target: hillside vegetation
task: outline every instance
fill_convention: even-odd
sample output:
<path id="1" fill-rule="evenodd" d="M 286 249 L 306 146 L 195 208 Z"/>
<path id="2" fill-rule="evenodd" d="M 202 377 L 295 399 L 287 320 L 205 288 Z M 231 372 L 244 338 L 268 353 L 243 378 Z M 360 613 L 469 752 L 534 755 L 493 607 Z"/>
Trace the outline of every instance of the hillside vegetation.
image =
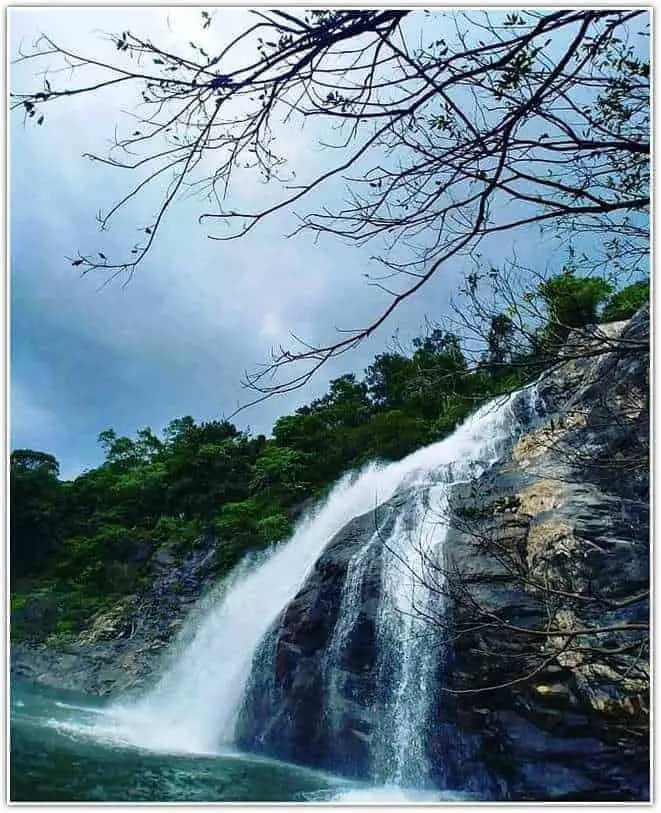
<path id="1" fill-rule="evenodd" d="M 629 317 L 649 295 L 649 282 L 640 282 L 614 294 L 607 281 L 566 271 L 539 286 L 537 293 L 545 307 L 546 321 L 535 326 L 535 341 L 517 349 L 508 315 L 492 320 L 478 364 L 469 362 L 456 335 L 436 328 L 413 342 L 409 351 L 398 349 L 378 354 L 361 378 L 349 373 L 331 381 L 327 395 L 277 420 L 269 437 L 242 432 L 225 419 L 197 422 L 189 415 L 173 420 L 159 435 L 144 427 L 133 438 L 120 436 L 110 427 L 98 435 L 106 456 L 102 464 L 70 481 L 60 481 L 58 460 L 43 452 L 20 448 L 11 453 L 11 634 L 14 641 L 45 641 L 56 646 L 81 632 L 95 614 L 153 581 L 155 557 L 165 549 L 175 560 L 214 537 L 213 556 L 206 567 L 215 578 L 227 573 L 248 551 L 262 549 L 288 536 L 296 517 L 313 500 L 319 498 L 341 474 L 373 459 L 396 460 L 424 445 L 445 437 L 477 404 L 494 395 L 513 390 L 538 374 L 553 358 L 557 342 L 572 328 Z"/>

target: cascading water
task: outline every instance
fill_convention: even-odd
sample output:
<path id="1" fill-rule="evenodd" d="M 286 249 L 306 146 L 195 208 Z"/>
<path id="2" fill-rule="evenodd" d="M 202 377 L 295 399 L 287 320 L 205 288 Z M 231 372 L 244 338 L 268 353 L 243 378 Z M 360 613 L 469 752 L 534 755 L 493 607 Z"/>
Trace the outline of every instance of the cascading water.
<path id="1" fill-rule="evenodd" d="M 523 423 L 517 416 L 517 410 L 522 409 L 528 421 L 537 409 L 537 389 L 531 386 L 507 399 L 497 399 L 483 406 L 449 437 L 406 458 L 407 472 L 400 487 L 407 489 L 407 498 L 389 532 L 383 539 L 382 586 L 377 625 L 381 681 L 376 730 L 372 752 L 372 778 L 376 783 L 424 789 L 430 782 L 426 742 L 435 684 L 444 652 L 437 622 L 444 611 L 443 543 L 449 528 L 449 498 L 452 485 L 473 480 L 499 460 L 507 446 L 521 430 Z M 366 561 L 362 551 L 349 564 L 343 597 L 342 615 L 337 625 L 348 638 L 350 621 L 358 615 L 356 603 L 359 597 L 360 571 Z"/>
<path id="2" fill-rule="evenodd" d="M 430 782 L 427 742 L 432 706 L 437 700 L 436 687 L 444 653 L 440 630 L 443 616 L 447 609 L 447 596 L 445 592 L 444 545 L 450 522 L 449 498 L 452 486 L 478 476 L 499 458 L 511 428 L 505 423 L 492 427 L 494 434 L 465 452 L 464 456 L 446 464 L 441 464 L 416 483 L 388 538 L 384 540 L 385 551 L 382 569 L 382 595 L 378 614 L 379 650 L 381 662 L 390 674 L 385 684 L 375 740 L 373 774 L 375 781 L 403 787 L 426 788 Z"/>
<path id="3" fill-rule="evenodd" d="M 341 662 L 343 654 L 359 616 L 361 592 L 366 570 L 369 566 L 371 549 L 380 542 L 379 534 L 375 532 L 369 542 L 354 555 L 348 565 L 346 578 L 343 587 L 337 622 L 327 648 L 324 673 L 326 717 L 330 728 L 333 733 L 340 731 L 343 724 L 342 716 L 338 713 L 340 704 L 337 699 L 340 691 L 338 684 L 339 670 L 335 667 Z"/>
<path id="4" fill-rule="evenodd" d="M 217 602 L 201 621 L 189 645 L 180 652 L 153 690 L 135 701 L 117 703 L 98 727 L 96 734 L 158 750 L 208 753 L 216 751 L 220 745 L 231 743 L 233 725 L 244 686 L 249 676 L 251 661 L 260 641 L 280 611 L 294 596 L 330 538 L 351 519 L 373 507 L 375 499 L 384 500 L 391 496 L 401 479 L 397 467 L 368 466 L 358 477 L 347 476 L 338 483 L 322 506 L 301 522 L 291 539 L 277 548 L 261 565 L 247 569 L 230 580 Z M 184 630 L 184 637 L 191 637 L 190 630 Z"/>
<path id="5" fill-rule="evenodd" d="M 443 610 L 442 581 L 442 562 L 437 558 L 445 531 L 440 503 L 448 492 L 444 483 L 429 490 L 417 489 L 405 511 L 398 519 L 389 538 L 384 543 L 386 550 L 382 572 L 382 597 L 378 614 L 379 650 L 381 662 L 391 673 L 385 684 L 382 710 L 378 719 L 373 771 L 375 781 L 405 787 L 425 787 L 427 782 L 426 733 L 428 729 L 428 714 L 433 693 L 436 659 L 440 652 L 436 639 L 437 628 L 428 622 Z M 426 505 L 425 496 L 436 498 Z"/>
<path id="6" fill-rule="evenodd" d="M 420 636 L 432 633 L 424 615 L 438 599 L 432 581 L 440 576 L 433 563 L 442 563 L 443 544 L 448 527 L 446 506 L 451 485 L 474 478 L 497 461 L 535 411 L 536 388 L 528 388 L 510 397 L 490 402 L 473 414 L 450 436 L 389 465 L 370 465 L 357 475 L 344 477 L 317 510 L 300 522 L 290 540 L 278 546 L 266 560 L 238 571 L 221 591 L 216 602 L 189 633 L 157 685 L 140 699 L 116 703 L 97 725 L 96 734 L 156 750 L 210 753 L 231 745 L 234 725 L 256 651 L 271 625 L 297 593 L 329 541 L 353 518 L 366 514 L 401 491 L 408 497 L 384 538 L 376 532 L 367 545 L 383 544 L 382 581 L 377 625 L 379 661 L 387 678 L 379 690 L 377 731 L 372 748 L 373 778 L 383 784 L 425 788 L 428 774 L 425 735 L 439 647 L 420 644 Z M 334 714 L 334 671 L 346 638 L 356 620 L 362 573 L 368 558 L 364 549 L 352 558 L 348 566 L 338 621 L 328 646 L 324 668 L 327 710 L 330 727 L 341 724 Z"/>

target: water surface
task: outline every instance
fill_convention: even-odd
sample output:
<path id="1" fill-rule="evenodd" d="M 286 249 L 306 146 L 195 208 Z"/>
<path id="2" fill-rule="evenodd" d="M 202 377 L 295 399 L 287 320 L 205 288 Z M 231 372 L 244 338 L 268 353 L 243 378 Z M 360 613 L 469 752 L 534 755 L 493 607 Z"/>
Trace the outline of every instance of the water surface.
<path id="1" fill-rule="evenodd" d="M 386 805 L 420 801 L 462 800 L 471 798 L 469 794 L 442 792 L 424 793 L 399 788 L 377 787 L 293 765 L 226 749 L 215 754 L 178 753 L 175 740 L 170 753 L 114 743 L 108 738 L 97 738 L 94 733 L 104 729 L 99 724 L 110 707 L 101 699 L 13 680 L 11 687 L 10 770 L 10 801 L 15 802 L 340 802 Z"/>
<path id="2" fill-rule="evenodd" d="M 230 751 L 201 755 L 177 752 L 177 741 L 172 741 L 172 753 L 150 751 L 94 738 L 95 722 L 105 714 L 106 705 L 98 699 L 12 680 L 11 693 L 10 765 L 10 801 L 33 802 L 121 802 L 168 801 L 212 802 L 233 801 L 293 802 L 323 797 L 330 798 L 351 790 L 346 781 L 296 766 Z"/>

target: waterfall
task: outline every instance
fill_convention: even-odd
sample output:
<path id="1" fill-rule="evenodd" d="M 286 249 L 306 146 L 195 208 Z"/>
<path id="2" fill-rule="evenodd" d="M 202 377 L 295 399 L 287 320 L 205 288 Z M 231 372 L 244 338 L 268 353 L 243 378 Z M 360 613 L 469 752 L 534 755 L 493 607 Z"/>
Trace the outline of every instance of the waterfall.
<path id="1" fill-rule="evenodd" d="M 181 637 L 191 641 L 171 658 L 172 664 L 154 688 L 144 696 L 133 701 L 120 701 L 100 724 L 106 727 L 99 735 L 157 750 L 213 754 L 221 744 L 231 744 L 233 724 L 254 653 L 271 623 L 294 596 L 327 543 L 348 521 L 373 507 L 375 499 L 386 500 L 392 495 L 401 478 L 393 468 L 370 465 L 357 476 L 346 475 L 334 488 L 324 504 L 301 522 L 289 541 L 281 545 L 261 564 L 241 570 L 224 587 L 218 600 L 201 620 L 193 619 L 196 630 L 184 629 Z"/>
<path id="2" fill-rule="evenodd" d="M 379 650 L 383 673 L 386 668 L 391 674 L 385 679 L 381 711 L 378 717 L 373 773 L 375 781 L 398 786 L 424 788 L 427 783 L 426 735 L 439 650 L 435 625 L 427 623 L 429 618 L 437 618 L 443 607 L 442 582 L 442 560 L 437 558 L 445 532 L 443 502 L 447 495 L 447 487 L 432 487 L 429 494 L 435 500 L 426 505 L 425 490 L 416 490 L 411 503 L 400 517 L 385 544 L 387 552 L 382 571 L 382 596 L 378 614 Z M 434 587 L 438 592 L 436 603 L 432 604 Z"/>
<path id="3" fill-rule="evenodd" d="M 341 730 L 343 722 L 339 709 L 338 697 L 340 693 L 338 682 L 340 671 L 335 667 L 340 663 L 359 615 L 361 593 L 366 569 L 369 565 L 372 548 L 381 541 L 376 531 L 367 544 L 360 549 L 351 559 L 348 566 L 346 578 L 344 582 L 338 615 L 338 619 L 327 647 L 324 668 L 325 701 L 326 715 L 331 732 L 335 734 Z"/>
<path id="4" fill-rule="evenodd" d="M 379 707 L 378 731 L 372 751 L 375 778 L 384 783 L 424 787 L 427 775 L 424 736 L 436 666 L 434 646 L 420 645 L 420 636 L 430 634 L 424 616 L 434 597 L 434 581 L 441 573 L 429 565 L 442 562 L 443 544 L 448 528 L 447 503 L 451 484 L 472 479 L 498 460 L 535 410 L 536 389 L 530 387 L 510 397 L 493 400 L 470 416 L 452 435 L 392 464 L 371 464 L 357 474 L 344 476 L 321 505 L 301 520 L 291 538 L 277 546 L 264 560 L 243 566 L 222 586 L 207 612 L 190 619 L 162 677 L 150 691 L 134 700 L 117 702 L 99 724 L 99 735 L 157 750 L 212 754 L 232 743 L 234 725 L 255 654 L 271 625 L 297 593 L 330 540 L 352 519 L 367 513 L 402 491 L 408 498 L 383 539 L 379 532 L 351 559 L 344 584 L 340 613 L 329 643 L 324 667 L 329 726 L 341 724 L 333 715 L 334 669 L 357 616 L 362 571 L 368 558 L 366 548 L 382 543 L 384 556 L 377 623 L 379 654 L 385 685 Z"/>

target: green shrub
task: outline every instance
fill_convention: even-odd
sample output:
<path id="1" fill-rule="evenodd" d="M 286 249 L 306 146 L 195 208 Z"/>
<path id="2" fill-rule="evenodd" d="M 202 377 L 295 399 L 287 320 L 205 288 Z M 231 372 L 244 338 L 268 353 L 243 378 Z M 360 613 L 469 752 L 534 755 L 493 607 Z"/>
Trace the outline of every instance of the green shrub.
<path id="1" fill-rule="evenodd" d="M 257 522 L 257 532 L 260 539 L 266 544 L 279 541 L 289 536 L 292 530 L 292 523 L 290 518 L 284 513 L 276 513 L 265 517 Z"/>
<path id="2" fill-rule="evenodd" d="M 600 322 L 610 322 L 628 319 L 645 303 L 649 301 L 650 293 L 650 284 L 649 279 L 636 282 L 613 295 L 605 307 L 601 315 Z"/>

